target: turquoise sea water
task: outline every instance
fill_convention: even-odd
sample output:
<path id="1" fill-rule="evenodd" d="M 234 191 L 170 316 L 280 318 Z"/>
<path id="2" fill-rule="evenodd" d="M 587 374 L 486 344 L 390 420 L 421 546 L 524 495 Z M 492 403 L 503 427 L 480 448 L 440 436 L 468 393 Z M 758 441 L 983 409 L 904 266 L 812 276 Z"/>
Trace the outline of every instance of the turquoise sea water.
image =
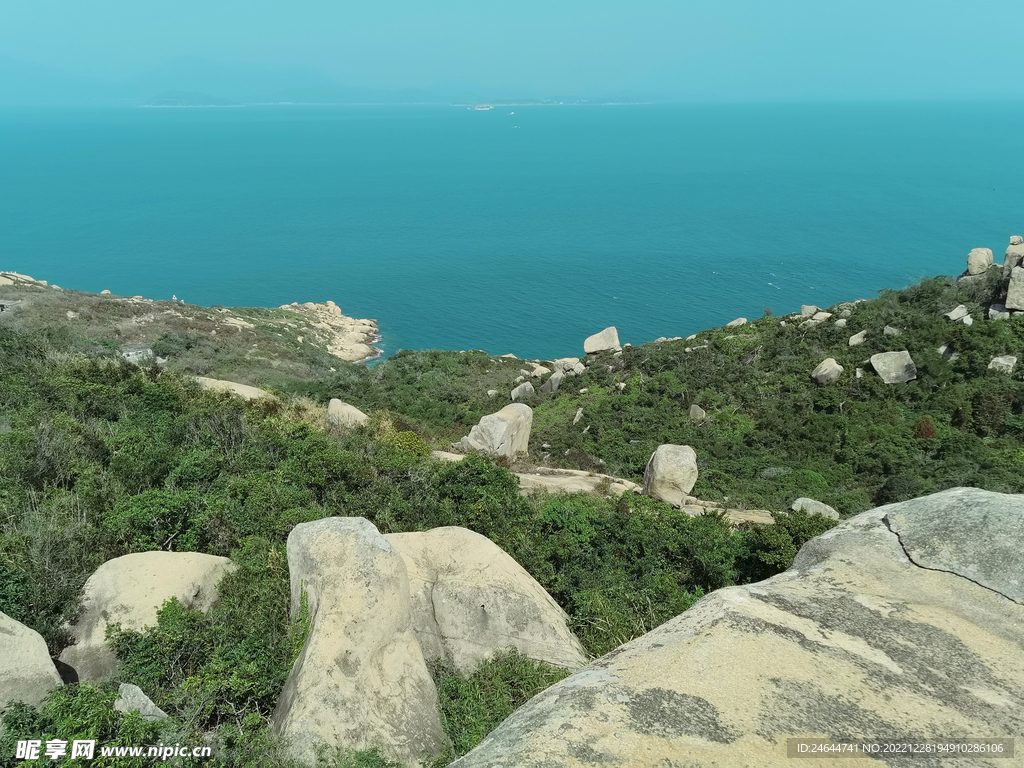
<path id="1" fill-rule="evenodd" d="M 249 107 L 233 109 L 0 110 L 0 268 L 24 272 L 68 288 L 161 298 L 176 294 L 191 303 L 274 306 L 293 301 L 334 299 L 349 316 L 378 318 L 385 350 L 468 347 L 535 358 L 579 354 L 583 337 L 612 324 L 633 344 L 722 324 L 738 316 L 759 317 L 767 306 L 779 315 L 807 303 L 825 305 L 906 286 L 924 276 L 959 273 L 971 247 L 992 247 L 999 261 L 1011 234 L 1024 234 L 1024 104 L 741 106 L 515 107 L 482 112 L 436 107 Z"/>

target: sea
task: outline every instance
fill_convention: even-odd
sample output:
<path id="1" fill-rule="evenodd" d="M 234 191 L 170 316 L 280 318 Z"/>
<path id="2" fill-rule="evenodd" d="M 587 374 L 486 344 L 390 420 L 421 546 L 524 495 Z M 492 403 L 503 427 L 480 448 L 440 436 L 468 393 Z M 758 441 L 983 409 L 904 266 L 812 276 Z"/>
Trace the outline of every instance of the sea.
<path id="1" fill-rule="evenodd" d="M 631 344 L 684 335 L 731 321 L 877 295 L 937 274 L 960 274 L 970 248 L 991 247 L 999 262 L 1011 234 L 1024 234 L 1024 103 L 965 103 L 548 105 L 494 107 L 281 105 L 211 108 L 0 109 L 0 270 L 14 270 L 72 289 L 228 306 L 273 306 L 293 302 L 334 300 L 349 316 L 377 319 L 385 356 L 402 349 L 470 349 L 535 358 L 579 355 L 584 337 L 611 325 Z"/>

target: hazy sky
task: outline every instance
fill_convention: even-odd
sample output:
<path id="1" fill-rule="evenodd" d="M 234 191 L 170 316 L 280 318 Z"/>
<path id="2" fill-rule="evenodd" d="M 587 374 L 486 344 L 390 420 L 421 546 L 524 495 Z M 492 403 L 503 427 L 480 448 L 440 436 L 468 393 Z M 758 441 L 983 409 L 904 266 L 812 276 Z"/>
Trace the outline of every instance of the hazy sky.
<path id="1" fill-rule="evenodd" d="M 625 89 L 682 98 L 761 99 L 1024 96 L 1024 2 L 1020 0 L 817 0 L 521 0 L 499 3 L 482 0 L 375 0 L 371 3 L 333 0 L 178 0 L 160 3 L 131 0 L 0 0 L 0 55 L 104 79 L 130 77 L 177 57 L 200 57 L 222 63 L 310 67 L 345 84 L 384 87 L 464 86 L 549 95 Z"/>

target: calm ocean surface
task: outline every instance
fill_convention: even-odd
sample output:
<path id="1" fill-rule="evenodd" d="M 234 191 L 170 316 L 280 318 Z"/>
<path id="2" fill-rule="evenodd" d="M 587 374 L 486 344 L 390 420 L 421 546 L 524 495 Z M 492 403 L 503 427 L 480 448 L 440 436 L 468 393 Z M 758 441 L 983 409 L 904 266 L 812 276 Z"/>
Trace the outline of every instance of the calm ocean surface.
<path id="1" fill-rule="evenodd" d="M 273 306 L 289 302 L 334 299 L 349 316 L 378 318 L 384 349 L 469 348 L 536 358 L 580 354 L 584 336 L 615 324 L 624 343 L 687 334 L 734 319 L 797 310 L 801 303 L 829 304 L 906 286 L 924 276 L 960 273 L 971 247 L 991 247 L 1000 261 L 1010 234 L 1024 234 L 1024 104 L 918 104 L 914 105 L 518 107 L 479 112 L 453 107 L 249 107 L 233 109 L 0 110 L 0 268 L 24 272 L 68 288 L 161 298 L 176 294 L 190 303 Z"/>

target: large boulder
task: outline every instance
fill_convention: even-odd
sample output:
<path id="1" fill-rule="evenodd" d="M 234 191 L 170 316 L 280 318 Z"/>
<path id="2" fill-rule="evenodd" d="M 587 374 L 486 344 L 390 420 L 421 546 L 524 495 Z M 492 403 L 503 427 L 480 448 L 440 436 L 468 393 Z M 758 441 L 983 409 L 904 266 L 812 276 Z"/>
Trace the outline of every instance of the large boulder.
<path id="1" fill-rule="evenodd" d="M 817 514 L 831 519 L 838 520 L 839 516 L 838 512 L 830 506 L 821 502 L 806 497 L 796 498 L 789 509 L 796 512 L 803 512 L 809 515 Z"/>
<path id="2" fill-rule="evenodd" d="M 273 716 L 274 731 L 288 740 L 294 757 L 313 764 L 317 745 L 353 750 L 379 748 L 386 758 L 411 766 L 438 756 L 446 745 L 439 717 L 437 692 L 412 627 L 409 583 L 404 560 L 370 522 L 362 518 L 333 518 L 297 525 L 288 536 L 287 553 L 291 585 L 291 615 L 300 614 L 305 591 L 310 628 L 308 638 L 284 686 Z"/>
<path id="3" fill-rule="evenodd" d="M 527 452 L 532 422 L 532 408 L 519 402 L 506 406 L 496 413 L 483 416 L 478 424 L 472 427 L 470 434 L 460 440 L 459 447 L 465 451 L 475 451 L 488 455 L 497 457 L 501 456 L 512 457 L 518 454 Z"/>
<path id="4" fill-rule="evenodd" d="M 1017 736 L 1024 730 L 1024 640 L 1020 631 L 1024 613 L 1024 498 L 970 489 L 954 490 L 865 512 L 804 545 L 789 571 L 760 583 L 717 590 L 673 620 L 610 653 L 533 698 L 487 736 L 478 747 L 453 765 L 463 768 L 503 765 L 530 768 L 588 765 L 789 766 L 787 739 L 794 737 L 895 742 Z M 1009 761 L 973 756 L 967 763 L 997 768 Z M 904 763 L 938 765 L 945 760 L 924 758 Z M 845 761 L 824 759 L 807 764 L 831 766 Z M 898 757 L 877 764 L 904 765 Z"/>
<path id="5" fill-rule="evenodd" d="M 365 424 L 369 417 L 356 407 L 333 397 L 329 402 L 327 413 L 327 421 L 329 426 L 340 429 L 348 429 Z"/>
<path id="6" fill-rule="evenodd" d="M 1014 267 L 1021 266 L 1024 261 L 1024 242 L 1020 236 L 1011 236 L 1009 245 L 1005 253 L 1003 268 L 1003 280 L 1009 277 L 1010 273 Z"/>
<path id="7" fill-rule="evenodd" d="M 678 507 L 682 506 L 697 480 L 698 474 L 696 455 L 693 447 L 668 444 L 663 444 L 658 447 L 652 455 L 645 470 L 643 487 L 644 494 Z"/>
<path id="8" fill-rule="evenodd" d="M 619 351 L 621 347 L 618 336 L 617 329 L 612 326 L 586 338 L 584 342 L 584 350 L 586 354 L 596 353 L 603 351 Z"/>
<path id="9" fill-rule="evenodd" d="M 39 633 L 5 614 L 0 613 L 0 682 L 0 716 L 11 702 L 20 702 L 33 706 L 39 706 L 53 689 L 62 685 L 62 680 L 49 654 L 46 643 Z"/>
<path id="10" fill-rule="evenodd" d="M 817 384 L 822 385 L 830 384 L 838 379 L 845 369 L 833 358 L 827 358 L 817 365 L 811 373 L 811 377 Z"/>
<path id="11" fill-rule="evenodd" d="M 992 250 L 988 248 L 975 248 L 970 251 L 967 258 L 967 273 L 970 275 L 978 275 L 983 274 L 994 264 L 994 259 Z"/>
<path id="12" fill-rule="evenodd" d="M 1007 297 L 1005 303 L 1006 308 L 1012 310 L 1024 310 L 1024 268 L 1018 266 L 1013 268 L 1010 272 L 1007 289 Z"/>
<path id="13" fill-rule="evenodd" d="M 585 654 L 578 640 L 568 628 L 566 614 L 535 579 L 509 555 L 487 538 L 464 528 L 444 527 L 425 532 L 390 534 L 385 537 L 404 560 L 410 583 L 413 629 L 428 663 L 445 660 L 467 675 L 498 651 L 512 646 L 526 656 L 558 666 L 574 669 L 585 664 Z"/>
<path id="14" fill-rule="evenodd" d="M 904 350 L 880 353 L 871 356 L 870 361 L 873 368 L 886 384 L 904 383 L 916 379 L 916 367 L 908 351 Z"/>
<path id="15" fill-rule="evenodd" d="M 82 608 L 74 623 L 69 628 L 74 643 L 61 652 L 60 661 L 74 669 L 80 681 L 96 682 L 108 677 L 117 667 L 116 655 L 106 642 L 106 627 L 118 623 L 125 630 L 139 630 L 156 624 L 157 612 L 166 601 L 176 597 L 184 606 L 207 611 L 217 598 L 217 587 L 222 577 L 234 567 L 230 559 L 201 553 L 153 551 L 127 555 L 107 561 L 91 575 L 84 586 Z"/>

